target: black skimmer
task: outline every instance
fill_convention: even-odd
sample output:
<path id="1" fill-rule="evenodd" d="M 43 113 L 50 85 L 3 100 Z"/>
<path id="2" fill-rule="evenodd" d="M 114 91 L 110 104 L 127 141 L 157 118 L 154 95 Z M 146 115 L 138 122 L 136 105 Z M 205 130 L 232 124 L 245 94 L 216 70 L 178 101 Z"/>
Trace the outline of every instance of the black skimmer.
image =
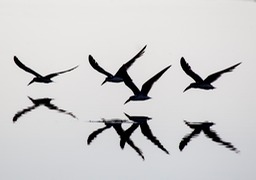
<path id="1" fill-rule="evenodd" d="M 43 83 L 49 83 L 54 82 L 50 79 L 52 78 L 59 75 L 60 74 L 68 72 L 73 70 L 79 66 L 76 66 L 72 68 L 67 70 L 54 73 L 49 74 L 45 76 L 43 76 L 26 66 L 15 56 L 14 57 L 14 61 L 18 67 L 19 67 L 25 71 L 34 75 L 35 76 L 32 80 L 28 85 L 29 85 L 34 82 Z"/>
<path id="2" fill-rule="evenodd" d="M 133 125 L 134 128 L 131 128 L 133 131 L 126 130 L 125 133 L 126 133 L 126 137 L 130 137 L 134 130 L 139 126 L 140 126 L 141 131 L 144 136 L 146 137 L 154 144 L 159 148 L 165 152 L 165 153 L 169 154 L 169 153 L 166 149 L 160 142 L 153 134 L 147 122 L 147 121 L 152 119 L 152 118 L 145 116 L 129 116 L 128 114 L 124 113 L 127 117 L 130 120 L 134 122 Z M 125 138 L 122 138 L 120 144 L 122 148 L 125 146 Z"/>
<path id="3" fill-rule="evenodd" d="M 107 76 L 106 78 L 101 85 L 102 85 L 107 82 L 112 82 L 116 83 L 123 82 L 123 73 L 127 73 L 126 72 L 129 68 L 135 61 L 137 58 L 141 57 L 144 53 L 144 51 L 146 47 L 146 44 L 141 51 L 137 54 L 130 60 L 126 63 L 122 65 L 116 73 L 117 74 L 113 75 L 102 68 L 95 60 L 90 54 L 89 57 L 89 62 L 92 67 L 99 72 Z"/>
<path id="4" fill-rule="evenodd" d="M 119 141 L 123 141 L 122 139 L 124 138 L 126 143 L 128 144 L 134 149 L 143 160 L 145 159 L 142 152 L 133 142 L 125 133 L 125 131 L 130 131 L 132 130 L 130 129 L 134 127 L 132 126 L 126 130 L 123 129 L 121 124 L 128 121 L 125 121 L 118 119 L 107 120 L 103 119 L 104 120 L 100 122 L 104 122 L 105 126 L 106 127 L 100 128 L 90 134 L 87 140 L 87 144 L 90 145 L 91 142 L 100 134 L 105 130 L 110 128 L 112 127 L 114 128 L 116 132 L 119 136 L 121 140 Z"/>
<path id="5" fill-rule="evenodd" d="M 54 99 L 48 98 L 32 99 L 31 97 L 27 97 L 33 102 L 34 105 L 24 109 L 16 113 L 14 117 L 13 118 L 13 122 L 15 123 L 18 119 L 20 117 L 26 113 L 38 107 L 43 105 L 52 110 L 55 110 L 61 113 L 64 113 L 68 115 L 72 116 L 72 117 L 77 119 L 75 115 L 74 115 L 70 112 L 68 112 L 65 110 L 59 108 L 50 102 Z"/>
<path id="6" fill-rule="evenodd" d="M 205 121 L 207 122 L 201 122 L 193 123 L 185 121 L 184 121 L 186 125 L 190 127 L 190 128 L 195 130 L 191 132 L 191 133 L 185 136 L 181 141 L 179 145 L 180 152 L 181 151 L 182 151 L 184 147 L 188 144 L 193 137 L 195 137 L 200 134 L 201 131 L 203 131 L 206 136 L 211 139 L 215 142 L 219 143 L 225 146 L 231 150 L 236 152 L 236 153 L 240 152 L 229 142 L 226 142 L 222 140 L 221 139 L 218 135 L 217 133 L 210 129 L 211 126 L 215 124 L 216 123 Z"/>
<path id="7" fill-rule="evenodd" d="M 231 72 L 234 68 L 241 64 L 241 62 L 234 65 L 221 71 L 214 73 L 210 75 L 206 78 L 203 80 L 199 75 L 192 71 L 191 67 L 189 65 L 185 60 L 183 57 L 182 57 L 180 61 L 181 66 L 185 73 L 191 77 L 195 82 L 190 84 L 183 92 L 184 92 L 191 88 L 198 88 L 207 90 L 216 88 L 210 84 L 218 79 L 223 73 Z"/>
<path id="8" fill-rule="evenodd" d="M 167 70 L 172 66 L 170 65 L 169 65 L 161 71 L 155 75 L 143 84 L 141 90 L 139 90 L 137 86 L 133 83 L 133 81 L 128 74 L 127 72 L 125 76 L 124 77 L 124 83 L 133 91 L 134 95 L 129 97 L 129 98 L 124 104 L 128 103 L 130 101 L 138 101 L 147 100 L 151 98 L 151 97 L 148 96 L 148 94 L 153 85 L 165 72 Z"/>

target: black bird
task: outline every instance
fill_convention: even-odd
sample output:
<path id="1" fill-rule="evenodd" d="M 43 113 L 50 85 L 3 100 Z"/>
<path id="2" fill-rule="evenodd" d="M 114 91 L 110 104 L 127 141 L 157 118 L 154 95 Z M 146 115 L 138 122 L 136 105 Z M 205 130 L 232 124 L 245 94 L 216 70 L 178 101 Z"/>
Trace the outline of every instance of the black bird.
<path id="1" fill-rule="evenodd" d="M 73 117 L 74 118 L 75 118 L 77 117 L 70 112 L 66 112 L 68 111 L 59 108 L 50 102 L 54 99 L 48 98 L 32 99 L 31 97 L 27 97 L 33 102 L 34 105 L 24 109 L 16 113 L 14 117 L 13 118 L 13 119 L 14 124 L 18 119 L 19 118 L 26 113 L 42 105 L 47 107 L 48 108 L 52 110 L 56 110 L 61 113 L 64 113 Z"/>
<path id="2" fill-rule="evenodd" d="M 204 80 L 198 75 L 194 72 L 192 70 L 188 63 L 187 63 L 183 57 L 182 57 L 180 61 L 181 66 L 185 73 L 191 77 L 191 78 L 195 80 L 195 82 L 190 84 L 183 92 L 184 92 L 191 88 L 198 88 L 207 90 L 211 89 L 215 89 L 215 87 L 211 85 L 211 83 L 218 79 L 223 73 L 231 72 L 234 68 L 241 64 L 241 62 L 234 65 L 221 71 L 214 73 L 210 75 L 206 78 Z"/>
<path id="3" fill-rule="evenodd" d="M 133 127 L 130 131 L 128 130 L 125 131 L 126 135 L 126 137 L 130 137 L 131 135 L 138 126 L 140 126 L 141 131 L 144 136 L 146 137 L 154 144 L 159 148 L 165 152 L 165 153 L 169 154 L 169 153 L 160 142 L 153 134 L 147 122 L 147 121 L 152 119 L 152 118 L 145 116 L 129 116 L 128 114 L 124 113 L 127 117 L 130 120 L 134 122 L 133 125 Z M 125 138 L 122 138 L 120 142 L 121 147 L 124 148 L 125 144 Z"/>
<path id="4" fill-rule="evenodd" d="M 99 72 L 107 76 L 106 78 L 101 85 L 102 85 L 107 82 L 112 82 L 116 83 L 123 82 L 123 73 L 127 73 L 126 72 L 129 68 L 135 61 L 137 58 L 141 57 L 144 53 L 144 51 L 146 47 L 146 44 L 141 51 L 137 54 L 130 60 L 126 63 L 122 65 L 116 73 L 117 74 L 113 75 L 102 68 L 94 59 L 90 54 L 89 57 L 89 62 L 92 67 Z"/>
<path id="5" fill-rule="evenodd" d="M 161 71 L 155 75 L 143 84 L 141 90 L 139 90 L 137 86 L 133 83 L 133 81 L 127 73 L 124 76 L 124 82 L 126 85 L 128 87 L 133 91 L 134 95 L 129 97 L 129 98 L 124 104 L 128 103 L 130 101 L 138 101 L 147 100 L 151 98 L 151 97 L 148 96 L 148 94 L 153 85 L 165 72 L 167 70 L 172 66 L 170 65 L 169 65 Z"/>
<path id="6" fill-rule="evenodd" d="M 127 137 L 125 133 L 125 130 L 123 130 L 122 125 L 123 122 L 127 122 L 119 119 L 107 120 L 103 119 L 102 123 L 103 122 L 105 123 L 105 127 L 101 128 L 98 129 L 90 134 L 87 140 L 87 144 L 89 145 L 97 136 L 107 129 L 111 128 L 112 127 L 114 128 L 116 132 L 119 136 L 121 140 L 119 141 L 123 141 L 122 139 L 124 138 L 126 143 L 134 149 L 143 160 L 145 159 L 142 152 L 133 142 L 130 138 L 131 137 Z M 130 131 L 131 128 L 133 128 L 132 125 L 131 127 L 126 130 L 126 131 Z"/>
<path id="7" fill-rule="evenodd" d="M 35 76 L 32 80 L 28 85 L 32 84 L 33 82 L 44 83 L 49 83 L 54 82 L 50 79 L 52 78 L 59 75 L 60 74 L 68 72 L 73 70 L 79 66 L 76 66 L 72 68 L 67 70 L 54 73 L 49 74 L 45 76 L 43 76 L 26 66 L 15 56 L 14 57 L 14 61 L 18 67 L 19 67 L 25 71 L 34 75 Z"/>
<path id="8" fill-rule="evenodd" d="M 188 122 L 184 120 L 185 124 L 188 126 L 192 129 L 195 129 L 191 133 L 185 136 L 181 141 L 179 145 L 179 148 L 181 152 L 185 146 L 190 142 L 191 138 L 195 137 L 200 134 L 201 131 L 203 131 L 206 136 L 216 142 L 221 144 L 225 146 L 231 150 L 236 152 L 236 153 L 240 152 L 229 142 L 226 142 L 222 140 L 221 139 L 218 135 L 218 134 L 209 128 L 215 123 L 206 121 L 207 122 L 202 122 L 194 123 Z"/>

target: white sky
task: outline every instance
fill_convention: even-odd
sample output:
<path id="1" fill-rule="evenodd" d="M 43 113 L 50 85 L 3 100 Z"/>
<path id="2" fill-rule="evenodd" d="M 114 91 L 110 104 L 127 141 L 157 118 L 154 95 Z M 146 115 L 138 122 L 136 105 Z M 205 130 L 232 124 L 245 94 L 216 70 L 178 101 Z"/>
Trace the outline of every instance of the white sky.
<path id="1" fill-rule="evenodd" d="M 254 112 L 256 105 L 254 78 L 256 74 L 254 69 L 256 56 L 256 19 L 256 5 L 253 1 L 217 0 L 200 1 L 196 0 L 171 1 L 164 0 L 156 1 L 150 0 L 123 1 L 111 0 L 105 1 L 93 0 L 58 1 L 0 0 L 0 57 L 2 90 L 1 97 L 2 117 L 0 121 L 0 179 L 143 179 L 211 179 L 254 180 L 256 176 L 254 169 L 256 144 L 255 139 L 255 122 L 256 116 Z M 86 121 L 115 118 L 125 118 L 123 112 L 133 115 L 146 115 L 154 118 L 148 123 L 155 135 L 171 154 L 168 156 L 152 144 L 137 130 L 131 138 L 142 150 L 146 159 L 144 163 L 129 146 L 121 151 L 118 136 L 112 128 L 100 135 L 90 146 L 86 146 L 86 140 L 90 133 L 104 125 L 88 123 Z M 139 88 L 147 80 L 169 64 L 173 65 L 155 84 L 149 94 L 153 99 L 143 102 L 133 102 L 123 105 L 132 92 L 122 84 L 107 84 L 100 86 L 105 77 L 92 69 L 88 62 L 88 54 L 93 55 L 100 65 L 113 73 L 125 62 L 135 55 L 146 44 L 148 45 L 144 55 L 136 61 L 128 71 Z M 178 145 L 183 136 L 192 131 L 183 123 L 183 119 L 190 121 L 212 121 L 217 124 L 213 127 L 223 140 L 229 141 L 242 152 L 237 154 L 209 140 L 202 134 L 192 140 L 183 152 L 179 152 Z M 179 61 L 183 55 L 194 70 L 203 77 L 242 61 L 242 64 L 232 72 L 224 75 L 212 84 L 218 88 L 213 91 L 191 90 L 181 93 L 192 81 L 181 69 Z M 75 114 L 80 120 L 74 120 L 69 116 L 57 113 L 41 107 L 22 116 L 16 125 L 12 123 L 12 118 L 16 112 L 32 104 L 26 96 L 35 98 L 50 97 L 54 98 L 54 104 Z M 13 61 L 14 54 L 26 65 L 43 74 L 64 70 L 79 64 L 79 68 L 69 73 L 54 78 L 55 83 L 46 85 L 40 84 L 27 85 L 32 76 L 18 68 Z"/>

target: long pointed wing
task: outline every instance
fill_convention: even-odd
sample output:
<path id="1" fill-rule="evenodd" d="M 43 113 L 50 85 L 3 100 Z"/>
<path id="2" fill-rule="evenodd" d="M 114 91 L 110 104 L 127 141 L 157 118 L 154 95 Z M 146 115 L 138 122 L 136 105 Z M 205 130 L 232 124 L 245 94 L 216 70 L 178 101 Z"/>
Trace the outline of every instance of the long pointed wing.
<path id="1" fill-rule="evenodd" d="M 41 75 L 33 70 L 26 66 L 15 56 L 14 57 L 14 61 L 16 65 L 25 71 L 34 75 L 38 77 L 43 77 Z"/>
<path id="2" fill-rule="evenodd" d="M 169 153 L 160 142 L 153 134 L 147 122 L 142 122 L 144 123 L 140 123 L 140 126 L 142 134 L 146 137 L 154 144 L 159 148 L 168 154 L 169 154 Z"/>
<path id="3" fill-rule="evenodd" d="M 196 81 L 194 82 L 202 82 L 203 80 L 201 77 L 194 72 L 192 70 L 188 63 L 187 63 L 183 57 L 182 57 L 180 61 L 181 66 L 185 73 L 193 79 Z"/>
<path id="4" fill-rule="evenodd" d="M 19 118 L 23 115 L 32 110 L 36 108 L 38 105 L 34 105 L 34 106 L 29 107 L 22 110 L 16 113 L 14 117 L 13 118 L 13 123 L 15 123 L 18 119 Z"/>
<path id="5" fill-rule="evenodd" d="M 126 86 L 132 90 L 135 95 L 139 93 L 140 91 L 137 86 L 133 83 L 133 80 L 132 80 L 127 72 L 128 71 L 124 71 L 122 74 L 123 79 Z"/>
<path id="6" fill-rule="evenodd" d="M 231 72 L 234 68 L 241 64 L 241 63 L 242 62 L 238 63 L 228 68 L 218 72 L 212 74 L 207 77 L 204 81 L 207 83 L 211 83 L 218 79 L 223 73 Z"/>
<path id="7" fill-rule="evenodd" d="M 127 71 L 130 67 L 135 61 L 135 60 L 143 55 L 145 51 L 144 51 L 147 46 L 148 45 L 145 45 L 142 50 L 138 53 L 130 60 L 126 63 L 122 65 L 118 71 L 117 70 L 116 76 L 121 77 L 122 77 L 122 75 L 123 71 Z"/>
<path id="8" fill-rule="evenodd" d="M 79 66 L 76 66 L 67 70 L 62 71 L 50 74 L 45 76 L 45 78 L 49 78 L 50 79 L 60 74 L 68 72 L 73 70 L 77 68 Z"/>
<path id="9" fill-rule="evenodd" d="M 105 130 L 113 126 L 109 125 L 106 125 L 105 127 L 101 128 L 98 129 L 90 134 L 87 140 L 87 144 L 89 145 L 95 138 Z"/>
<path id="10" fill-rule="evenodd" d="M 184 137 L 181 141 L 179 145 L 179 148 L 181 152 L 185 146 L 190 142 L 191 138 L 192 138 L 198 135 L 201 131 L 202 130 L 198 128 L 196 129 L 189 134 Z"/>
<path id="11" fill-rule="evenodd" d="M 124 132 L 120 137 L 121 137 L 120 140 L 120 147 L 123 149 L 125 145 L 125 144 L 130 137 L 133 132 L 138 128 L 139 124 L 138 123 L 134 123 L 130 126 L 132 127 L 130 127 L 126 130 Z"/>
<path id="12" fill-rule="evenodd" d="M 133 142 L 129 137 L 126 142 L 137 152 L 139 156 L 141 156 L 144 161 L 144 157 L 142 152 Z M 121 126 L 121 124 L 117 124 L 113 125 L 113 126 L 117 133 L 120 137 L 120 139 L 123 135 L 124 131 Z"/>
<path id="13" fill-rule="evenodd" d="M 63 113 L 71 116 L 76 119 L 78 118 L 72 113 L 65 110 L 59 108 L 53 104 L 49 103 L 45 103 L 44 105 L 48 108 L 52 110 L 55 110 L 61 113 Z"/>
<path id="14" fill-rule="evenodd" d="M 158 73 L 151 78 L 146 82 L 143 84 L 141 91 L 144 95 L 147 95 L 150 90 L 155 82 L 166 72 L 164 71 L 167 71 L 171 66 L 172 65 L 168 66 Z"/>
<path id="15" fill-rule="evenodd" d="M 95 60 L 90 54 L 88 60 L 89 58 L 89 61 L 90 65 L 96 70 L 101 73 L 109 77 L 114 76 L 112 74 L 104 70 Z"/>
<path id="16" fill-rule="evenodd" d="M 237 152 L 239 152 L 230 142 L 226 142 L 221 139 L 216 132 L 215 132 L 209 128 L 205 129 L 203 129 L 204 132 L 206 136 L 212 139 L 212 140 L 225 146 L 231 150 Z"/>

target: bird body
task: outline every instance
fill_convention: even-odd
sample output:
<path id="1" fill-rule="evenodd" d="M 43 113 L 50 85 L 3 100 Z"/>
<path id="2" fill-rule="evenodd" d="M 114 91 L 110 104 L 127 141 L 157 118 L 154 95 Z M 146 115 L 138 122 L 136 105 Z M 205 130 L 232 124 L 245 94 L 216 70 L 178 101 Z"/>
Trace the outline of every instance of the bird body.
<path id="1" fill-rule="evenodd" d="M 211 126 L 215 124 L 216 123 L 206 121 L 204 122 L 200 122 L 194 123 L 188 122 L 184 120 L 185 124 L 191 128 L 192 129 L 194 129 L 191 133 L 185 136 L 181 141 L 179 145 L 180 152 L 181 151 L 182 151 L 186 145 L 190 142 L 192 138 L 197 136 L 201 133 L 199 132 L 204 132 L 205 135 L 209 138 L 216 142 L 221 144 L 225 146 L 231 150 L 237 152 L 237 153 L 239 152 L 230 142 L 226 142 L 221 139 L 218 135 L 217 133 L 210 129 Z"/>
<path id="2" fill-rule="evenodd" d="M 204 80 L 197 74 L 193 71 L 192 70 L 188 63 L 187 63 L 183 57 L 182 57 L 180 61 L 181 66 L 185 73 L 191 77 L 196 82 L 191 83 L 183 92 L 184 92 L 191 88 L 197 88 L 206 90 L 215 89 L 215 88 L 211 83 L 218 79 L 223 73 L 231 72 L 234 68 L 241 64 L 241 62 L 234 65 L 221 71 L 219 71 L 210 75 L 206 78 Z"/>
<path id="3" fill-rule="evenodd" d="M 117 71 L 115 75 L 113 75 L 107 71 L 102 68 L 95 60 L 90 54 L 89 57 L 88 57 L 90 65 L 96 70 L 101 73 L 107 76 L 101 85 L 106 84 L 104 83 L 109 82 L 118 83 L 123 82 L 123 77 L 125 72 L 125 74 L 128 72 L 126 72 L 135 61 L 135 60 L 143 55 L 146 47 L 146 45 L 145 45 L 142 50 L 138 53 L 130 60 L 121 66 L 118 71 Z"/>
<path id="4" fill-rule="evenodd" d="M 14 57 L 14 61 L 16 65 L 25 71 L 34 75 L 35 77 L 30 81 L 28 85 L 32 84 L 33 82 L 44 83 L 49 83 L 53 82 L 51 78 L 52 78 L 59 75 L 60 74 L 62 74 L 73 70 L 77 68 L 79 66 L 76 66 L 72 68 L 67 70 L 54 73 L 49 74 L 45 76 L 43 76 L 38 73 L 25 65 L 15 56 Z"/>

